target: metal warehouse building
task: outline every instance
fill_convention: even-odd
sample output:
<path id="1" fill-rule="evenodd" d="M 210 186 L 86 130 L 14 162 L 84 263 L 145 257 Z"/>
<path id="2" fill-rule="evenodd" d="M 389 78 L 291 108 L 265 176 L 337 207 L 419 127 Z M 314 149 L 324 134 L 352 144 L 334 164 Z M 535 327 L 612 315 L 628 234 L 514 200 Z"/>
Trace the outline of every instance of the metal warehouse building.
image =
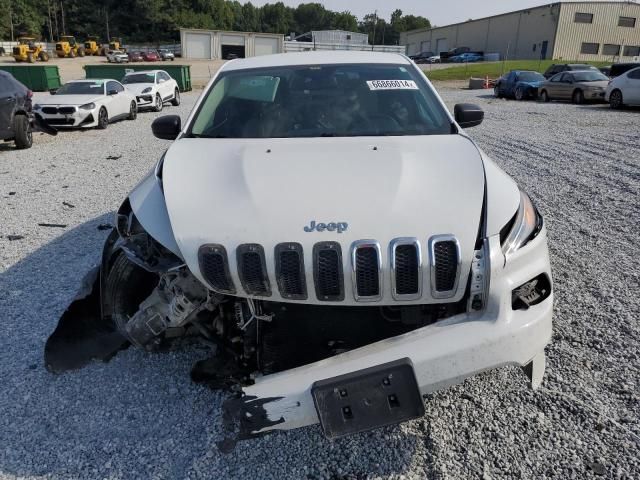
<path id="1" fill-rule="evenodd" d="M 248 32 L 202 30 L 192 29 L 181 29 L 180 33 L 183 58 L 198 59 L 226 59 L 232 54 L 242 58 L 283 52 L 284 35 L 278 34 L 268 34 Z"/>
<path id="2" fill-rule="evenodd" d="M 408 55 L 431 51 L 437 54 L 459 47 L 469 47 L 473 51 L 482 51 L 486 53 L 501 53 L 501 58 L 522 59 L 551 59 L 573 61 L 629 61 L 640 55 L 640 4 L 628 1 L 594 1 L 590 2 L 559 2 L 481 19 L 468 21 L 447 26 L 409 31 L 401 34 L 400 42 L 406 46 Z"/>

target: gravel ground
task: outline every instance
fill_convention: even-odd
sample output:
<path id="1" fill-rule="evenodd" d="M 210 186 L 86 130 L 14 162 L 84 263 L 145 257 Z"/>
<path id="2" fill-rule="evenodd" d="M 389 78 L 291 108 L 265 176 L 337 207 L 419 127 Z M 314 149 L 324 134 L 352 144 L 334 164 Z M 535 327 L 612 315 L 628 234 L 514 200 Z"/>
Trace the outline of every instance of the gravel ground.
<path id="1" fill-rule="evenodd" d="M 214 443 L 221 438 L 221 402 L 225 396 L 189 382 L 190 366 L 205 354 L 197 348 L 166 354 L 148 354 L 131 348 L 107 363 L 95 363 L 79 371 L 53 377 L 43 367 L 43 346 L 87 270 L 96 263 L 107 232 L 97 230 L 99 224 L 111 222 L 113 210 L 169 144 L 153 138 L 149 126 L 156 113 L 140 114 L 137 121 L 115 123 L 106 131 L 63 132 L 56 138 L 38 136 L 29 152 L 0 145 L 0 319 L 3 323 L 0 355 L 0 478 L 399 478 L 640 478 L 640 430 L 638 293 L 639 219 L 637 212 L 640 184 L 640 111 L 614 112 L 603 106 L 521 103 L 493 99 L 484 91 L 443 90 L 446 103 L 475 102 L 488 113 L 484 125 L 470 131 L 479 144 L 529 192 L 546 218 L 555 282 L 556 302 L 554 339 L 548 350 L 548 368 L 541 391 L 531 392 L 517 367 L 487 373 L 429 397 L 425 419 L 333 442 L 326 441 L 317 426 L 241 443 L 231 455 L 220 455 Z M 186 116 L 196 97 L 185 93 L 182 106 L 165 110 Z M 38 223 L 64 223 L 64 228 L 41 227 Z"/>

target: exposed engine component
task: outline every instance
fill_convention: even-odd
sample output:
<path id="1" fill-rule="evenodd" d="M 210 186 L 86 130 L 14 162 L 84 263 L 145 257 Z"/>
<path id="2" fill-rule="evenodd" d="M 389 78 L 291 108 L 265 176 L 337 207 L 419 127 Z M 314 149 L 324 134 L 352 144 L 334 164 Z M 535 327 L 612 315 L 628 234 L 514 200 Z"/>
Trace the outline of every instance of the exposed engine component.
<path id="1" fill-rule="evenodd" d="M 204 310 L 214 310 L 220 301 L 220 297 L 204 288 L 185 268 L 179 271 L 166 273 L 161 276 L 159 283 L 150 296 L 140 304 L 139 310 L 123 325 L 117 325 L 130 342 L 141 347 L 149 346 L 160 339 L 162 334 L 169 329 L 180 329 L 190 322 L 198 313 Z"/>

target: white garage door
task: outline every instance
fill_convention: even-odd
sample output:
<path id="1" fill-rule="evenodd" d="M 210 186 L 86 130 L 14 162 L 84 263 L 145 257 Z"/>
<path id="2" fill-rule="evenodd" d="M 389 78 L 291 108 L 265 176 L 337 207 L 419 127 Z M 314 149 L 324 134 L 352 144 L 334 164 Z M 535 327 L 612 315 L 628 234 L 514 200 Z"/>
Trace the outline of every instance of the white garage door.
<path id="1" fill-rule="evenodd" d="M 201 59 L 211 59 L 211 34 L 190 33 L 186 33 L 185 37 L 186 49 L 186 54 L 188 58 Z"/>
<path id="2" fill-rule="evenodd" d="M 223 45 L 244 46 L 245 44 L 245 37 L 241 35 L 222 35 L 221 44 Z"/>
<path id="3" fill-rule="evenodd" d="M 448 43 L 446 38 L 441 38 L 443 39 L 437 39 L 436 42 L 436 51 L 435 53 L 439 55 L 442 52 L 447 52 L 448 50 Z"/>
<path id="4" fill-rule="evenodd" d="M 279 53 L 279 38 L 255 37 L 254 52 L 256 56 L 272 54 Z"/>

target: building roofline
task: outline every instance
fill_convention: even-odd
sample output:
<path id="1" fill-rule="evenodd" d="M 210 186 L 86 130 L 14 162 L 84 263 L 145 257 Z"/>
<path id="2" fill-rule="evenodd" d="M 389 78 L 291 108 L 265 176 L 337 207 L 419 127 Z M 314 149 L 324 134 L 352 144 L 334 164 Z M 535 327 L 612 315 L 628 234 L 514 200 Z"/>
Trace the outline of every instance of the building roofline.
<path id="1" fill-rule="evenodd" d="M 494 15 L 445 25 L 411 30 L 401 33 L 407 35 L 418 33 L 427 32 L 443 28 L 447 28 L 467 24 L 478 21 L 481 21 L 524 12 L 557 6 L 573 4 L 618 4 L 635 5 L 640 7 L 640 3 L 638 3 L 634 0 L 610 0 L 606 1 L 561 1 L 549 3 L 527 8 L 516 10 Z"/>

